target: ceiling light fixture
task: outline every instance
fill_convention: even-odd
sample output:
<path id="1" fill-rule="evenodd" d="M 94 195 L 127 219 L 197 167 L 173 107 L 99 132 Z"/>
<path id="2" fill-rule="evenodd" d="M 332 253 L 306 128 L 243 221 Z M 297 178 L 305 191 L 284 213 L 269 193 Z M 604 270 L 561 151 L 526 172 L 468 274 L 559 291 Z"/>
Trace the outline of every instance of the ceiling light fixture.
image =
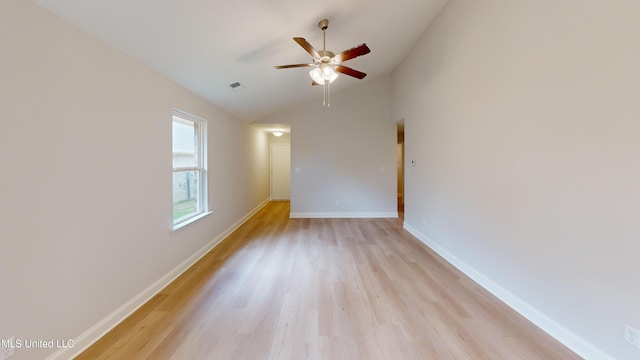
<path id="1" fill-rule="evenodd" d="M 323 91 L 323 106 L 330 107 L 330 84 L 340 75 L 335 71 L 333 66 L 326 63 L 322 63 L 317 67 L 316 67 L 309 72 L 309 74 L 314 83 L 320 85 L 324 86 Z"/>
<path id="2" fill-rule="evenodd" d="M 283 135 L 283 132 L 281 131 L 273 131 L 272 133 L 275 137 L 279 137 Z"/>
<path id="3" fill-rule="evenodd" d="M 310 76 L 315 83 L 319 85 L 325 85 L 325 81 L 329 81 L 329 83 L 333 83 L 339 75 L 333 68 L 333 67 L 327 64 L 321 64 L 320 66 L 313 69 L 309 72 Z"/>

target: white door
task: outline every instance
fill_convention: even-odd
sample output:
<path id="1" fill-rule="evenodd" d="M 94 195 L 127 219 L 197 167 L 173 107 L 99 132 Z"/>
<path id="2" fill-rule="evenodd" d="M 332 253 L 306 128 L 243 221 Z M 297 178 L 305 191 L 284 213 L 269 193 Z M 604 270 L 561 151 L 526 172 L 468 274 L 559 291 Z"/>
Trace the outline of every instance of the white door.
<path id="1" fill-rule="evenodd" d="M 271 144 L 271 198 L 274 200 L 290 200 L 290 144 Z"/>

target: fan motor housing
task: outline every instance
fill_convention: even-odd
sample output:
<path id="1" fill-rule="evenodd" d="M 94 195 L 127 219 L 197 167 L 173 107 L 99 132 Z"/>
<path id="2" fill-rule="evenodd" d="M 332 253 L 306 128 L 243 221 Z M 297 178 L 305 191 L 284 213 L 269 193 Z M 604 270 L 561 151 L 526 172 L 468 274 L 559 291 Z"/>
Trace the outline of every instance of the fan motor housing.
<path id="1" fill-rule="evenodd" d="M 331 59 L 335 57 L 335 55 L 333 52 L 324 50 L 317 51 L 320 56 L 321 63 L 322 62 L 324 63 L 328 63 L 332 60 Z"/>

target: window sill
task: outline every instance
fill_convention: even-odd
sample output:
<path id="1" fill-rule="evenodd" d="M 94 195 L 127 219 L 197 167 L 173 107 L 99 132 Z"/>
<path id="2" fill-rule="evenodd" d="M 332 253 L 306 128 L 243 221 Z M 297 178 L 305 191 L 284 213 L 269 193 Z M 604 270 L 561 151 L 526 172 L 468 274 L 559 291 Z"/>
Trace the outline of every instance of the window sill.
<path id="1" fill-rule="evenodd" d="M 183 228 L 202 219 L 213 213 L 210 211 L 206 212 L 205 212 L 178 224 L 174 225 L 172 229 L 172 233 Z"/>

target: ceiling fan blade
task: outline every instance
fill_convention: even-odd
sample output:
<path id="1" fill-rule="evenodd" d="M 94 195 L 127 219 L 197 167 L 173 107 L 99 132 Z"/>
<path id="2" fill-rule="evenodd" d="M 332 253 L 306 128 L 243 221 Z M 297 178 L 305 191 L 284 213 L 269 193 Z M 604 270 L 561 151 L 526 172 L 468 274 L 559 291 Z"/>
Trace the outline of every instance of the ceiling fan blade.
<path id="1" fill-rule="evenodd" d="M 365 55 L 371 52 L 370 51 L 370 50 L 366 44 L 362 44 L 358 46 L 347 50 L 346 50 L 341 53 L 336 55 L 334 58 L 338 63 L 344 62 L 359 56 Z"/>
<path id="2" fill-rule="evenodd" d="M 359 79 L 363 79 L 367 74 L 351 68 L 341 65 L 339 65 L 335 67 L 336 71 Z"/>
<path id="3" fill-rule="evenodd" d="M 320 57 L 319 53 L 314 49 L 312 45 L 303 38 L 299 37 L 294 37 L 293 39 L 301 46 L 315 59 L 315 58 L 319 59 Z"/>
<path id="4" fill-rule="evenodd" d="M 274 68 L 279 69 L 295 68 L 304 67 L 314 66 L 314 64 L 290 64 L 292 65 L 288 65 L 274 66 Z"/>

